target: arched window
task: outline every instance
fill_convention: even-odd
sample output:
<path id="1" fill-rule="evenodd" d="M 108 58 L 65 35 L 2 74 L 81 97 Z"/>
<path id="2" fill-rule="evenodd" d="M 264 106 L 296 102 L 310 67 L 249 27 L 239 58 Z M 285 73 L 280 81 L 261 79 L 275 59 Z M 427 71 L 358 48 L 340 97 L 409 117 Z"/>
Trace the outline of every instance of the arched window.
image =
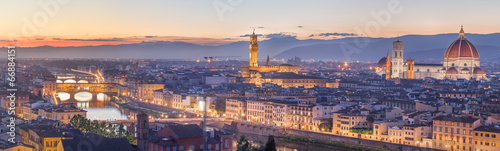
<path id="1" fill-rule="evenodd" d="M 193 151 L 195 149 L 194 145 L 190 145 L 189 148 L 190 151 Z M 201 144 L 200 148 L 203 147 Z"/>
<path id="2" fill-rule="evenodd" d="M 182 146 L 180 146 L 179 149 L 179 151 L 184 151 L 184 147 Z"/>

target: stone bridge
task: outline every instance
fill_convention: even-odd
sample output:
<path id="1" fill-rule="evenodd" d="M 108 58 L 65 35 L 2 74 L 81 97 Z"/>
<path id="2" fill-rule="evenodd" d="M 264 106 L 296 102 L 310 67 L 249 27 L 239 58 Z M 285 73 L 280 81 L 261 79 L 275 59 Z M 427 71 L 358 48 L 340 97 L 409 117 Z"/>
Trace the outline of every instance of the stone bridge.
<path id="1" fill-rule="evenodd" d="M 77 93 L 86 92 L 92 94 L 92 99 L 96 99 L 98 94 L 105 93 L 107 93 L 118 94 L 120 90 L 117 87 L 115 83 L 57 83 L 56 86 L 56 92 L 64 92 L 69 94 L 70 96 L 71 97 L 67 100 L 74 100 L 74 98 Z"/>
<path id="2" fill-rule="evenodd" d="M 57 78 L 56 83 L 60 84 L 65 83 L 97 83 L 97 81 L 93 75 L 58 75 Z"/>

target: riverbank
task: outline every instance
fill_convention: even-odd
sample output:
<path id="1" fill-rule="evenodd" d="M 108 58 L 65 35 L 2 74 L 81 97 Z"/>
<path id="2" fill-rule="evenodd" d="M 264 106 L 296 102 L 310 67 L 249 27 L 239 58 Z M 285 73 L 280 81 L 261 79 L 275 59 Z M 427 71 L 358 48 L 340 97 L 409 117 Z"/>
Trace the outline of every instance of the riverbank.
<path id="1" fill-rule="evenodd" d="M 265 125 L 252 123 L 242 122 L 233 122 L 229 125 L 224 125 L 223 129 L 230 132 L 236 132 L 249 133 L 259 135 L 273 135 L 278 137 L 282 137 L 288 135 L 299 136 L 296 141 L 309 141 L 313 142 L 317 142 L 317 140 L 325 141 L 324 143 L 328 145 L 338 145 L 327 143 L 330 142 L 335 142 L 343 144 L 373 148 L 377 148 L 383 150 L 394 150 L 417 151 L 434 151 L 437 149 L 426 148 L 401 144 L 397 144 L 357 138 L 335 135 L 327 133 L 316 132 L 306 131 L 294 129 L 287 129 L 272 127 Z M 302 140 L 298 138 L 307 138 L 307 140 Z"/>
<path id="2" fill-rule="evenodd" d="M 123 103 L 117 102 L 113 100 L 111 101 L 117 108 L 121 109 L 123 109 L 121 108 L 126 109 L 130 111 L 138 113 L 143 112 L 151 116 L 156 117 L 161 117 L 162 114 L 157 112 L 141 109 L 131 106 L 126 103 Z M 176 118 L 174 117 L 168 117 L 171 118 Z"/>
<path id="3" fill-rule="evenodd" d="M 323 140 L 298 136 L 294 135 L 286 134 L 284 135 L 279 137 L 277 137 L 282 139 L 291 143 L 297 143 L 307 145 L 320 145 L 326 147 L 336 148 L 348 150 L 368 151 L 389 151 L 389 150 L 377 148 L 354 145 L 332 141 Z"/>

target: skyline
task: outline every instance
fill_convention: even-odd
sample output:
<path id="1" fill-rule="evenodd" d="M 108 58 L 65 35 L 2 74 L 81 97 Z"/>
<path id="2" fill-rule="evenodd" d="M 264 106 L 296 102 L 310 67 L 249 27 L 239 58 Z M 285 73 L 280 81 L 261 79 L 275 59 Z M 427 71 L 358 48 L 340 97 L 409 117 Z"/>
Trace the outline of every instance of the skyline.
<path id="1" fill-rule="evenodd" d="M 258 38 L 265 39 L 276 37 L 295 37 L 299 39 L 335 39 L 349 37 L 394 37 L 406 35 L 430 35 L 446 33 L 457 33 L 458 26 L 463 25 L 469 33 L 487 34 L 500 32 L 500 21 L 490 14 L 500 14 L 500 10 L 496 9 L 494 4 L 500 2 L 490 1 L 469 2 L 465 1 L 457 2 L 453 5 L 449 5 L 450 1 L 438 1 L 440 2 L 402 0 L 369 2 L 323 1 L 306 2 L 296 1 L 230 1 L 235 3 L 217 0 L 194 3 L 182 1 L 151 1 L 143 2 L 125 1 L 64 1 L 60 0 L 37 4 L 33 2 L 12 2 L 8 5 L 1 5 L 0 14 L 10 14 L 3 17 L 8 22 L 0 31 L 0 44 L 5 45 L 13 45 L 33 47 L 46 45 L 60 47 L 69 46 L 109 45 L 125 44 L 156 41 L 180 41 L 205 45 L 213 45 L 246 40 L 245 35 L 251 34 L 251 27 L 257 28 L 256 33 L 264 35 Z M 39 22 L 34 21 L 33 17 L 37 18 Z M 488 25 L 480 24 L 487 21 Z M 31 32 L 28 28 L 36 30 Z"/>

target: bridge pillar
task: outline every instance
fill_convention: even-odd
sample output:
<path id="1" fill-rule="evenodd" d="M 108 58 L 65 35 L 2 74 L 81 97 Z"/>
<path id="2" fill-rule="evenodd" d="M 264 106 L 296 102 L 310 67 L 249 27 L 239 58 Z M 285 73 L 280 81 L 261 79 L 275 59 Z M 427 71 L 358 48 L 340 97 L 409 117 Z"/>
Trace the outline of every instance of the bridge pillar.
<path id="1" fill-rule="evenodd" d="M 68 101 L 76 101 L 75 98 L 75 94 L 77 93 L 72 92 L 68 93 L 70 94 L 70 99 L 69 97 Z"/>
<path id="2" fill-rule="evenodd" d="M 92 101 L 97 101 L 97 97 L 98 93 L 94 92 L 92 94 Z"/>

